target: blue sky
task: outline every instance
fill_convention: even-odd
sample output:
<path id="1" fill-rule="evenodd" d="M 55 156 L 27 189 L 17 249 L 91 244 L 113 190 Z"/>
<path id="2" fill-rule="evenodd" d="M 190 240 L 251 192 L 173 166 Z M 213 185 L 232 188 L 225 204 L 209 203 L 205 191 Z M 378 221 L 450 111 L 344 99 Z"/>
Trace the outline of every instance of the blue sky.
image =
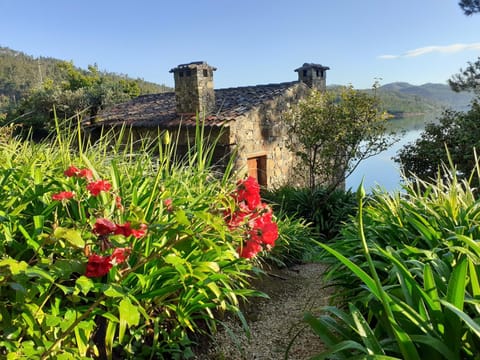
<path id="1" fill-rule="evenodd" d="M 418 84 L 430 82 L 443 83 L 453 74 L 480 55 L 480 15 L 464 16 L 455 0 L 210 0 L 0 0 L 0 46 L 6 46 L 34 56 L 45 56 L 74 61 L 75 65 L 84 68 L 95 62 L 100 69 L 120 73 L 173 87 L 173 77 L 168 71 L 180 63 L 203 60 L 217 68 L 214 79 L 216 88 L 273 83 L 296 80 L 293 70 L 306 62 L 320 63 L 331 68 L 327 76 L 327 84 L 351 84 L 356 88 L 370 87 L 378 77 L 383 85 L 397 80 Z"/>

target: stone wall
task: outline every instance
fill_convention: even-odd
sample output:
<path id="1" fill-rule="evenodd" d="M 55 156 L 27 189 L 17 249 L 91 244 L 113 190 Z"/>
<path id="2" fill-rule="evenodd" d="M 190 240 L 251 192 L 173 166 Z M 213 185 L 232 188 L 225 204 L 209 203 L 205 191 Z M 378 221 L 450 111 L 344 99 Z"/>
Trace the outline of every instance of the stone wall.
<path id="1" fill-rule="evenodd" d="M 230 123 L 230 144 L 236 145 L 237 153 L 236 167 L 240 172 L 248 173 L 247 159 L 266 155 L 266 172 L 267 188 L 273 188 L 286 184 L 297 185 L 305 184 L 302 177 L 295 173 L 296 156 L 287 147 L 289 136 L 284 123 L 283 115 L 289 109 L 291 105 L 307 95 L 309 89 L 305 84 L 300 83 L 288 89 L 284 95 L 268 102 Z"/>

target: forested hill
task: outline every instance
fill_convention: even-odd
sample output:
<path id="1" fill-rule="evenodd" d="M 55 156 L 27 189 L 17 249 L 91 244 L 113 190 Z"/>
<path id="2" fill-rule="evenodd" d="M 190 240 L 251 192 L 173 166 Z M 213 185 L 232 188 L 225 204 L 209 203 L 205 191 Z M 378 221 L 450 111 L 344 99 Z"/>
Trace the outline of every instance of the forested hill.
<path id="1" fill-rule="evenodd" d="M 377 91 L 382 101 L 385 110 L 393 114 L 398 115 L 412 113 L 428 113 L 434 111 L 439 111 L 446 108 L 462 111 L 467 110 L 474 96 L 472 93 L 463 92 L 457 93 L 450 89 L 449 85 L 443 84 L 437 84 L 429 83 L 418 86 L 403 82 L 396 82 L 381 86 Z"/>
<path id="2" fill-rule="evenodd" d="M 0 109 L 5 108 L 10 104 L 18 102 L 22 98 L 34 87 L 42 84 L 45 80 L 49 79 L 56 83 L 60 83 L 66 79 L 66 74 L 58 65 L 65 62 L 64 61 L 49 57 L 33 57 L 21 52 L 5 47 L 0 47 Z M 142 80 L 143 79 L 132 79 L 125 75 L 105 72 L 100 72 L 101 76 L 113 82 L 123 80 L 134 81 L 138 86 L 141 94 L 154 93 L 162 92 L 171 90 L 171 88 Z M 75 68 L 77 70 L 86 72 L 86 70 Z"/>

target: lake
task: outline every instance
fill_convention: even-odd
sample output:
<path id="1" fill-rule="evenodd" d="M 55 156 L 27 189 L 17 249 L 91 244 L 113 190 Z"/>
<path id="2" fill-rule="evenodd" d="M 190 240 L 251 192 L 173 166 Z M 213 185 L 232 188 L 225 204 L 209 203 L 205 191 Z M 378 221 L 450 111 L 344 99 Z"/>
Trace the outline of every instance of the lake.
<path id="1" fill-rule="evenodd" d="M 346 180 L 346 188 L 356 190 L 363 178 L 366 191 L 369 192 L 372 187 L 379 186 L 388 191 L 392 191 L 400 189 L 400 184 L 401 176 L 398 164 L 392 159 L 404 145 L 417 139 L 423 131 L 426 123 L 434 121 L 439 115 L 433 115 L 416 116 L 389 120 L 389 125 L 391 129 L 399 132 L 403 131 L 404 133 L 400 135 L 400 140 L 385 151 L 361 162 L 357 168 Z"/>

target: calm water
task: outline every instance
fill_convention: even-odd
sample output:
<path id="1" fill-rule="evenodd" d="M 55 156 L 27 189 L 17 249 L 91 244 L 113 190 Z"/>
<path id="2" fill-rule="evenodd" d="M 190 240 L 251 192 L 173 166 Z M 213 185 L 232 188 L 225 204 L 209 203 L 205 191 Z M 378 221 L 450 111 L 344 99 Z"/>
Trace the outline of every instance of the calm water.
<path id="1" fill-rule="evenodd" d="M 398 150 L 406 144 L 416 140 L 424 129 L 426 123 L 434 121 L 436 117 L 435 115 L 430 115 L 426 116 L 412 117 L 401 119 L 390 120 L 390 126 L 396 131 L 403 131 L 404 133 L 400 135 L 400 140 L 385 151 L 360 163 L 356 170 L 347 178 L 346 185 L 346 189 L 351 188 L 356 191 L 363 177 L 364 181 L 364 186 L 367 192 L 373 187 L 380 186 L 388 191 L 392 191 L 400 188 L 400 183 L 401 175 L 399 169 L 398 164 L 393 161 L 392 157 L 396 156 Z"/>

